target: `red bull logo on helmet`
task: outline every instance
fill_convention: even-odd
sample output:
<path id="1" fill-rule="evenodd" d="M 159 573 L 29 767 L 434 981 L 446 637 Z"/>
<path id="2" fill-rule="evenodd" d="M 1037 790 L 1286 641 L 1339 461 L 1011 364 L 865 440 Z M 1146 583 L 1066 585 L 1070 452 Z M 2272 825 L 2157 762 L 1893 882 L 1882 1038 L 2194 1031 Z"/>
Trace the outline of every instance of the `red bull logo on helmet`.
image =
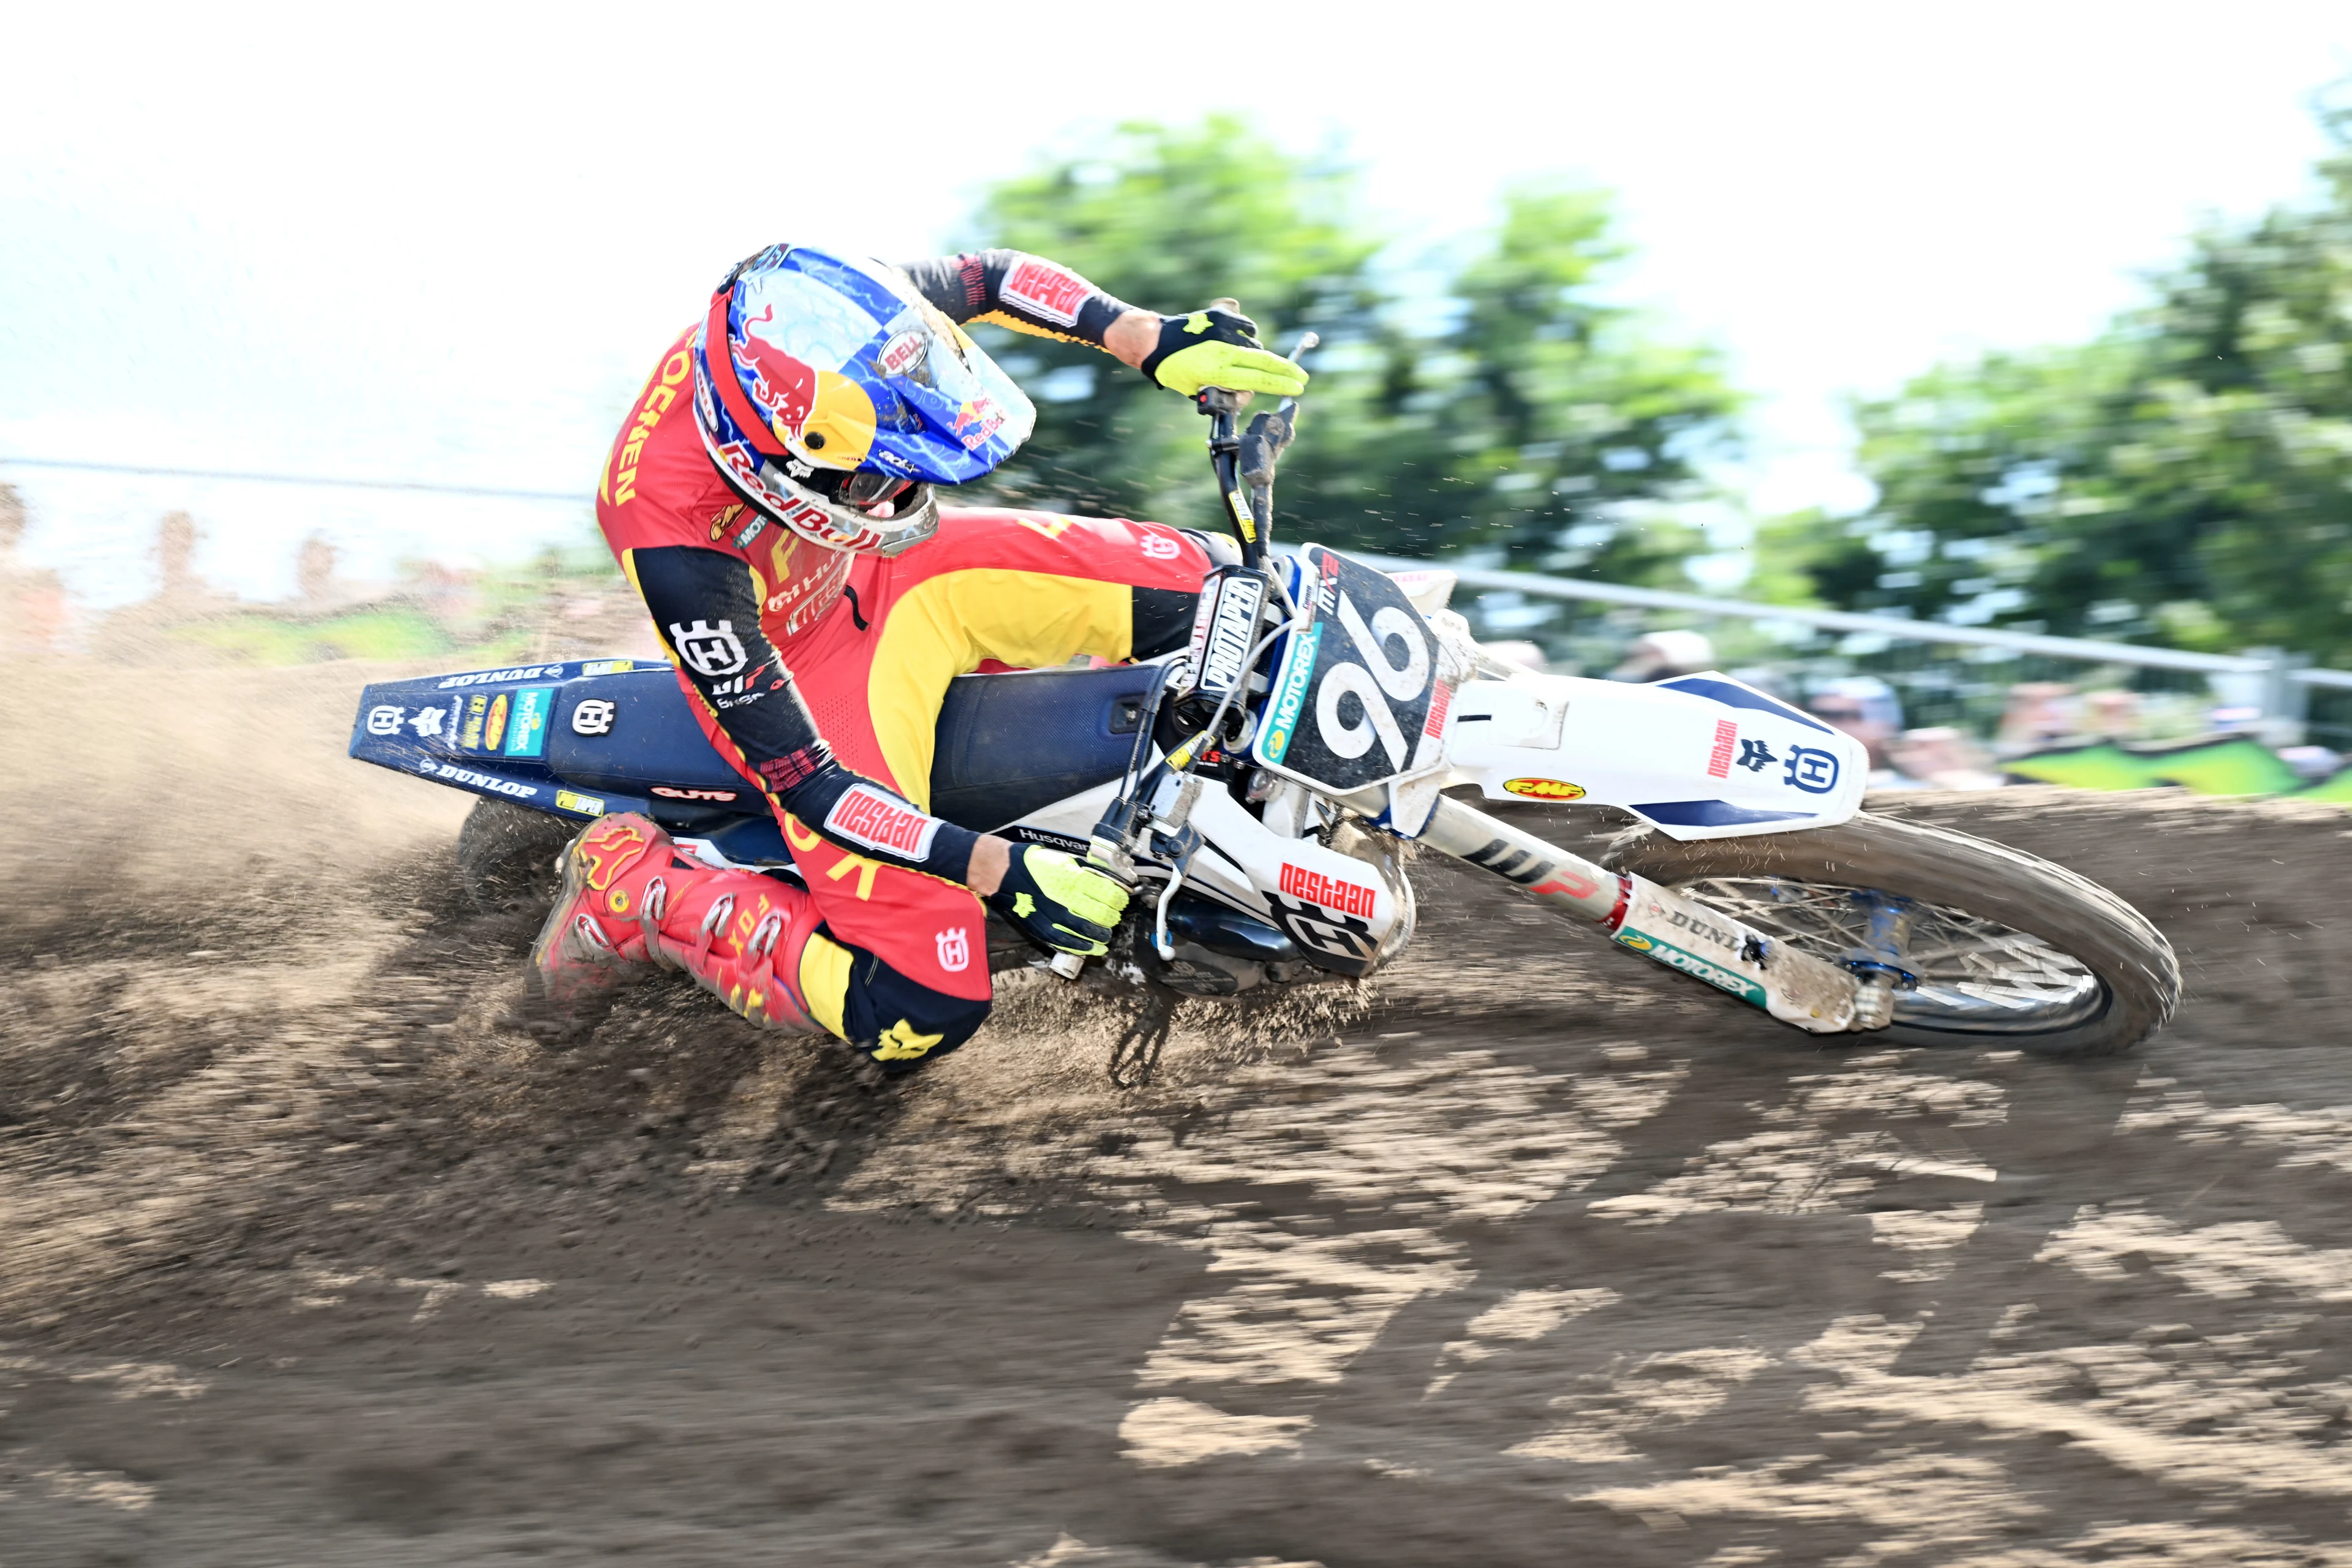
<path id="1" fill-rule="evenodd" d="M 754 403 L 768 415 L 781 437 L 798 439 L 814 407 L 817 390 L 816 370 L 753 332 L 754 326 L 772 323 L 775 313 L 771 303 L 757 319 L 747 319 L 740 340 L 730 334 L 730 351 L 736 365 L 750 378 L 749 394 Z"/>
<path id="2" fill-rule="evenodd" d="M 832 468 L 855 468 L 866 458 L 874 440 L 877 422 L 873 397 L 857 381 L 837 371 L 814 367 L 755 333 L 754 327 L 775 324 L 775 306 L 771 302 L 757 318 L 747 318 L 740 339 L 730 338 L 733 361 L 750 382 L 746 389 L 754 404 L 768 416 L 778 437 L 794 446 L 812 460 Z"/>

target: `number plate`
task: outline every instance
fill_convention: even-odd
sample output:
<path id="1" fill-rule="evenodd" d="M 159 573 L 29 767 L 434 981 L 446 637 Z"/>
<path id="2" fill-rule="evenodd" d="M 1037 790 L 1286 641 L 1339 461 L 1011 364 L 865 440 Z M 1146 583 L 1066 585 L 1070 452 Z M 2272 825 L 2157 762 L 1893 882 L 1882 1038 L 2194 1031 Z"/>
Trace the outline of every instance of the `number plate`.
<path id="1" fill-rule="evenodd" d="M 1431 717 L 1438 690 L 1438 644 L 1423 619 L 1392 579 L 1327 549 L 1309 545 L 1297 556 L 1295 594 L 1314 595 L 1312 625 L 1286 640 L 1251 752 L 1267 769 L 1344 794 L 1441 766 L 1444 752 Z"/>

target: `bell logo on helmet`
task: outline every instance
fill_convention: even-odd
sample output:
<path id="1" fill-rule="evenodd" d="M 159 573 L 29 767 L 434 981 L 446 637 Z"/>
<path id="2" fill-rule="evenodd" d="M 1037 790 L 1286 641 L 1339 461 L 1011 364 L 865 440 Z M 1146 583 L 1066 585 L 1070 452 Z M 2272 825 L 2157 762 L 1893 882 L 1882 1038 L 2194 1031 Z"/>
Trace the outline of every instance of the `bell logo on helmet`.
<path id="1" fill-rule="evenodd" d="M 923 363 L 928 353 L 929 341 L 924 333 L 908 330 L 892 337 L 876 356 L 876 365 L 886 375 L 909 374 Z"/>
<path id="2" fill-rule="evenodd" d="M 695 673 L 709 679 L 738 673 L 749 661 L 743 646 L 730 619 L 721 619 L 714 627 L 703 619 L 696 619 L 689 627 L 673 623 L 667 627 L 680 659 Z"/>

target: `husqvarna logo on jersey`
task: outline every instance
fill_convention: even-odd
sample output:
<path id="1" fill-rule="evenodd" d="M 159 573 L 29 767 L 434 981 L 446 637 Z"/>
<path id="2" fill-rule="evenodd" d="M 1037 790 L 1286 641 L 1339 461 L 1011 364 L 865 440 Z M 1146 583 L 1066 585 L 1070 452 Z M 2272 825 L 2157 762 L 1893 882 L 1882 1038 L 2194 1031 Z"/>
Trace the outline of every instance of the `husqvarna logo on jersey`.
<path id="1" fill-rule="evenodd" d="M 950 973 L 960 973 L 967 967 L 970 960 L 970 949 L 967 927 L 953 927 L 938 931 L 935 938 L 939 963 L 941 969 Z"/>
<path id="2" fill-rule="evenodd" d="M 673 623 L 667 627 L 679 658 L 694 672 L 709 679 L 733 674 L 744 668 L 749 658 L 730 620 L 722 619 L 714 626 L 699 618 L 688 626 Z"/>

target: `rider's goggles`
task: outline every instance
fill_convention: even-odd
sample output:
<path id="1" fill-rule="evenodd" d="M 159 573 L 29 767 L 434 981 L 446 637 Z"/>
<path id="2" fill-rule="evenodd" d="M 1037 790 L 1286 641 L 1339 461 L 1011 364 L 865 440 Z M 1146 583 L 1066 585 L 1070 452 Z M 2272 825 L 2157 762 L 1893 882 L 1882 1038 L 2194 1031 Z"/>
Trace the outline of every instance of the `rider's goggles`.
<path id="1" fill-rule="evenodd" d="M 880 514 L 886 518 L 919 505 L 924 498 L 908 494 L 919 488 L 914 480 L 891 473 L 865 470 L 848 471 L 818 469 L 797 480 L 801 487 L 816 493 L 837 505 L 849 507 L 863 512 L 876 512 L 887 503 L 892 509 Z"/>

